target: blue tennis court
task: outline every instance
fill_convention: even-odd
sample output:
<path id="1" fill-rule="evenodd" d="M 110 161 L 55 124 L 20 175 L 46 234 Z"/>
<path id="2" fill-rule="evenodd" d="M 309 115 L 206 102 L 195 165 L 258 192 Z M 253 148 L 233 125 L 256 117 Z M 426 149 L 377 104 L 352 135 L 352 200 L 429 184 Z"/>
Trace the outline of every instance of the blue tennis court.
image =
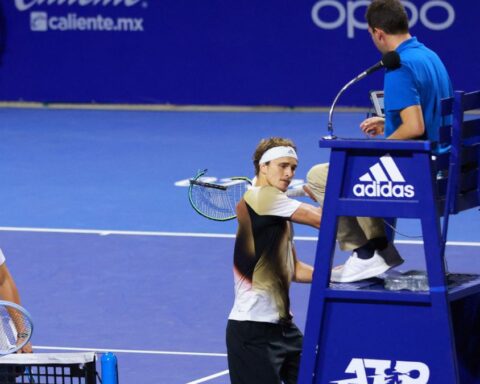
<path id="1" fill-rule="evenodd" d="M 251 155 L 256 144 L 262 137 L 283 136 L 293 139 L 298 146 L 300 159 L 296 177 L 302 180 L 312 164 L 327 161 L 329 153 L 318 148 L 318 140 L 326 131 L 327 113 L 312 111 L 226 112 L 144 111 L 33 108 L 29 109 L 2 108 L 0 112 L 1 126 L 0 244 L 21 292 L 23 302 L 33 315 L 36 327 L 33 342 L 37 352 L 88 350 L 116 352 L 119 362 L 120 383 L 228 383 L 224 329 L 233 299 L 232 258 L 235 222 L 217 223 L 198 216 L 189 206 L 184 182 L 200 169 L 208 168 L 208 175 L 218 178 L 252 175 Z M 476 209 L 452 218 L 447 253 L 450 272 L 480 273 L 480 246 L 477 227 L 479 213 Z M 423 268 L 423 256 L 419 224 L 412 220 L 400 220 L 397 229 L 410 237 L 397 236 L 398 247 L 406 261 L 401 270 Z M 364 112 L 343 112 L 335 116 L 337 134 L 344 137 L 359 137 L 357 125 L 365 116 Z M 306 262 L 314 262 L 316 230 L 296 226 L 298 255 Z M 302 329 L 305 323 L 309 285 L 293 285 L 292 304 L 297 324 Z M 346 256 L 339 253 L 339 261 Z"/>

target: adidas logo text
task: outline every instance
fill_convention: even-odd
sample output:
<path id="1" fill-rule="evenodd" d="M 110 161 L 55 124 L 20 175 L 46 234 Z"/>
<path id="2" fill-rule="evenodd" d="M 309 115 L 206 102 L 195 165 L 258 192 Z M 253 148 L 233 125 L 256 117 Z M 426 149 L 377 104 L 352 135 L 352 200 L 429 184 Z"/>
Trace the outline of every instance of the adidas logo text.
<path id="1" fill-rule="evenodd" d="M 405 179 L 391 156 L 388 154 L 381 157 L 379 162 L 370 167 L 369 171 L 360 177 L 359 178 L 360 183 L 355 184 L 353 187 L 353 194 L 358 197 L 375 197 L 398 198 L 413 198 L 415 195 L 415 189 L 413 185 L 406 183 Z"/>
<path id="2" fill-rule="evenodd" d="M 355 196 L 360 197 L 384 197 L 407 198 L 411 198 L 415 196 L 415 191 L 413 185 L 394 184 L 391 182 L 374 182 L 367 184 L 355 184 L 353 188 L 353 192 Z"/>

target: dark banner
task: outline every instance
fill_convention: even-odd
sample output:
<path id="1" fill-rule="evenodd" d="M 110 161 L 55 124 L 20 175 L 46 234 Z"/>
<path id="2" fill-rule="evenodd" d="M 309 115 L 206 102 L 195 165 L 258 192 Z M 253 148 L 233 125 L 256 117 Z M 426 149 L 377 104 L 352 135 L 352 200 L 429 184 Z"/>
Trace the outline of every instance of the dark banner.
<path id="1" fill-rule="evenodd" d="M 125 103 L 157 103 L 215 105 L 327 106 L 345 83 L 381 58 L 367 33 L 364 15 L 369 0 L 246 0 L 242 1 L 224 0 L 1 0 L 0 17 L 0 100 L 13 101 Z M 469 90 L 480 83 L 480 51 L 472 41 L 478 34 L 478 18 L 480 7 L 479 1 L 413 0 L 404 2 L 410 17 L 412 33 L 441 56 L 450 72 L 455 88 Z M 382 87 L 382 75 L 380 71 L 354 86 L 340 99 L 340 105 L 364 106 L 369 104 L 368 91 Z"/>

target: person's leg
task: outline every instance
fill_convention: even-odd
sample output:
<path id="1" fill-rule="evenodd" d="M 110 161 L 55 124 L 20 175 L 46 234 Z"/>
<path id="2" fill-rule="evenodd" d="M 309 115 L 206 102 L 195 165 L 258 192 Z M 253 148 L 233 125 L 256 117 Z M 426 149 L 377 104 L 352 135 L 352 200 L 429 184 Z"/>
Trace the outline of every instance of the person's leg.
<path id="1" fill-rule="evenodd" d="M 280 373 L 279 375 L 280 368 L 276 367 L 269 350 L 269 345 L 272 331 L 271 327 L 277 324 L 271 324 L 258 322 L 229 320 L 227 327 L 226 337 L 228 357 L 228 362 L 231 384 L 281 384 Z"/>
<path id="2" fill-rule="evenodd" d="M 361 233 L 365 235 L 366 242 L 362 246 L 358 247 L 358 243 L 345 243 L 340 243 L 342 249 L 353 249 L 352 254 L 344 265 L 335 267 L 332 271 L 331 276 L 331 281 L 345 283 L 358 281 L 378 276 L 392 268 L 402 264 L 403 260 L 392 243 L 387 240 L 383 219 L 370 217 L 357 217 L 356 220 Z M 345 235 L 344 240 L 349 238 Z"/>
<path id="3" fill-rule="evenodd" d="M 323 164 L 318 164 L 312 167 L 307 174 L 307 185 L 310 190 L 314 196 L 317 202 L 323 207 L 325 195 L 329 165 L 329 163 L 321 163 Z"/>
<path id="4" fill-rule="evenodd" d="M 393 245 L 387 242 L 384 224 L 382 218 L 362 217 L 338 217 L 337 238 L 341 250 L 351 250 L 352 254 L 345 264 L 336 267 L 332 270 L 331 279 L 334 282 L 353 282 L 377 276 L 385 272 L 392 267 L 400 265 L 403 261 Z M 311 168 L 307 175 L 308 186 L 310 190 L 321 206 L 323 206 L 327 184 L 327 180 L 329 169 L 329 163 L 319 164 Z"/>
<path id="5" fill-rule="evenodd" d="M 285 352 L 285 358 L 281 370 L 281 378 L 285 384 L 297 384 L 302 348 L 303 338 L 302 334 L 295 324 L 291 324 L 283 327 L 283 340 Z"/>
<path id="6" fill-rule="evenodd" d="M 401 265 L 404 261 L 401 257 L 398 251 L 393 244 L 393 242 L 388 240 L 386 232 L 385 223 L 382 218 L 358 217 L 359 224 L 366 236 L 370 247 L 374 249 L 375 253 L 382 257 L 391 268 Z"/>
<path id="7" fill-rule="evenodd" d="M 338 217 L 337 238 L 340 249 L 345 250 L 354 250 L 366 244 L 368 240 L 358 222 L 356 217 Z M 314 166 L 310 169 L 307 175 L 307 185 L 319 204 L 323 208 L 325 195 L 329 167 L 329 163 L 323 163 Z"/>
<path id="8" fill-rule="evenodd" d="M 384 222 L 382 218 L 372 217 L 357 217 L 357 222 L 365 236 L 368 240 L 380 238 L 387 240 Z"/>

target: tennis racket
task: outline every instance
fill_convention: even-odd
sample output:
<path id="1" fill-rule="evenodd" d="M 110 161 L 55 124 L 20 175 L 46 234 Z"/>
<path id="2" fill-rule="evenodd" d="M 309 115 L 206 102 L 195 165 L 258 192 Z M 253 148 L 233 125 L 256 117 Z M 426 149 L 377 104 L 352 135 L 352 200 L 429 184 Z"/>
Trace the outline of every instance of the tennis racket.
<path id="1" fill-rule="evenodd" d="M 33 330 L 33 323 L 30 314 L 22 307 L 14 303 L 6 301 L 0 301 L 0 315 L 1 319 L 0 328 L 0 355 L 7 355 L 16 352 L 25 346 L 30 340 Z"/>
<path id="2" fill-rule="evenodd" d="M 199 171 L 193 179 L 190 179 L 189 193 L 189 201 L 194 210 L 201 215 L 209 219 L 217 221 L 227 221 L 236 218 L 236 206 L 244 194 L 252 184 L 250 179 L 246 177 L 231 177 L 229 181 L 221 184 L 205 182 L 201 179 L 206 175 L 207 169 Z"/>

